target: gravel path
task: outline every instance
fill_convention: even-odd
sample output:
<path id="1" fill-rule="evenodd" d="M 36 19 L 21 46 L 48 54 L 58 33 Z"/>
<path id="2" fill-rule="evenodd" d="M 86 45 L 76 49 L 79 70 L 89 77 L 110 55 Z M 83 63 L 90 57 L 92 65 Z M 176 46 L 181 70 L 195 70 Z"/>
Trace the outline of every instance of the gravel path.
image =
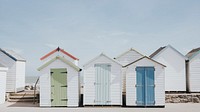
<path id="1" fill-rule="evenodd" d="M 113 107 L 89 107 L 71 108 L 41 108 L 37 106 L 39 105 L 34 105 L 31 103 L 14 103 L 6 102 L 5 104 L 1 104 L 0 107 L 0 112 L 200 112 L 200 103 L 187 103 L 171 104 L 167 103 L 165 108 L 131 108 Z"/>

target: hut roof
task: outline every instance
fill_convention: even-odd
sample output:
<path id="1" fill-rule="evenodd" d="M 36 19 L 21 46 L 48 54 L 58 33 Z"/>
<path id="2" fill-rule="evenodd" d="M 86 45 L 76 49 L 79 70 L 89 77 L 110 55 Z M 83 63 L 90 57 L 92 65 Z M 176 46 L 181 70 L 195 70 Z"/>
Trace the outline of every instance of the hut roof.
<path id="1" fill-rule="evenodd" d="M 73 68 L 78 71 L 81 71 L 81 69 L 77 66 L 71 62 L 62 57 L 58 56 L 56 56 L 56 57 L 47 62 L 38 68 L 38 72 L 39 71 L 43 69 L 58 59 L 67 64 Z"/>
<path id="2" fill-rule="evenodd" d="M 21 56 L 12 50 L 6 49 L 4 49 L 0 48 L 1 53 L 2 52 L 15 61 L 21 61 L 25 62 L 26 60 Z"/>
<path id="3" fill-rule="evenodd" d="M 186 56 L 190 59 L 191 59 L 196 56 L 196 55 L 200 53 L 200 47 L 198 48 L 192 49 L 191 51 L 186 54 Z"/>
<path id="4" fill-rule="evenodd" d="M 43 60 L 56 52 L 61 52 L 75 60 L 79 60 L 79 59 L 67 52 L 65 50 L 58 47 L 57 49 L 56 47 L 56 49 L 52 51 L 40 58 L 40 60 Z"/>
<path id="5" fill-rule="evenodd" d="M 170 45 L 166 45 L 168 46 L 161 47 L 151 54 L 149 57 L 152 58 L 157 55 L 163 52 L 167 49 L 170 48 L 174 50 L 176 52 L 182 57 L 186 60 L 188 60 L 188 58 L 182 54 Z"/>

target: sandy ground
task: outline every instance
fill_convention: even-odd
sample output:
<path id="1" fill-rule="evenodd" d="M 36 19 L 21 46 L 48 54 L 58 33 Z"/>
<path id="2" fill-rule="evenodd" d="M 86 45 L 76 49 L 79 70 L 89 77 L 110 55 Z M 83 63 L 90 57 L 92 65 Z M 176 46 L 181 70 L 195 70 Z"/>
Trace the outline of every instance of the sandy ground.
<path id="1" fill-rule="evenodd" d="M 115 107 L 88 107 L 70 108 L 42 108 L 38 107 L 38 104 L 28 103 L 19 103 L 21 102 L 13 103 L 7 102 L 3 104 L 0 104 L 0 112 L 200 112 L 200 104 L 196 103 L 197 104 L 192 103 L 172 104 L 167 103 L 165 108 L 133 108 Z"/>

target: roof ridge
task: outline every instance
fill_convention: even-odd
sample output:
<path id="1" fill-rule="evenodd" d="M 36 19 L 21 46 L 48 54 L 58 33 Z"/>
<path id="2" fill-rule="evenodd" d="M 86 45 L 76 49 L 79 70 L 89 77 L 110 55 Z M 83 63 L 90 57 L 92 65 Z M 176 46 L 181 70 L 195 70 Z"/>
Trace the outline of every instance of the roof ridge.
<path id="1" fill-rule="evenodd" d="M 110 57 L 103 53 L 100 53 L 99 55 L 95 57 L 90 60 L 85 64 L 82 66 L 85 66 L 92 62 L 101 56 L 104 56 L 114 62 L 122 66 L 122 64 L 116 60 Z"/>
<path id="2" fill-rule="evenodd" d="M 67 52 L 63 49 L 62 49 L 59 47 L 57 48 L 43 56 L 43 57 L 40 58 L 40 60 L 43 60 L 51 55 L 56 52 L 61 52 L 73 59 L 76 60 L 80 60 L 71 54 Z"/>
<path id="3" fill-rule="evenodd" d="M 140 58 L 122 67 L 126 67 L 133 64 L 134 63 L 135 63 L 143 59 L 144 58 L 146 58 L 152 61 L 165 67 L 166 67 L 166 66 L 159 62 L 154 60 L 147 56 L 144 56 Z"/>
<path id="4" fill-rule="evenodd" d="M 53 58 L 52 59 L 45 63 L 37 69 L 39 71 L 46 67 L 47 66 L 52 63 L 56 60 L 58 59 L 69 65 L 78 71 L 81 71 L 82 69 L 78 67 L 78 66 L 64 58 L 60 56 L 57 56 Z"/>
<path id="5" fill-rule="evenodd" d="M 4 49 L 0 48 L 1 53 L 2 52 L 9 57 L 15 61 L 24 61 L 25 62 L 26 61 L 25 58 L 20 55 L 14 51 L 10 49 Z"/>
<path id="6" fill-rule="evenodd" d="M 164 49 L 167 47 L 165 46 L 159 48 L 154 52 L 148 57 L 153 58 L 155 56 Z"/>
<path id="7" fill-rule="evenodd" d="M 139 54 L 143 56 L 145 56 L 133 48 L 130 48 L 130 49 L 122 53 L 113 59 L 116 59 L 126 54 L 131 51 L 134 51 Z"/>

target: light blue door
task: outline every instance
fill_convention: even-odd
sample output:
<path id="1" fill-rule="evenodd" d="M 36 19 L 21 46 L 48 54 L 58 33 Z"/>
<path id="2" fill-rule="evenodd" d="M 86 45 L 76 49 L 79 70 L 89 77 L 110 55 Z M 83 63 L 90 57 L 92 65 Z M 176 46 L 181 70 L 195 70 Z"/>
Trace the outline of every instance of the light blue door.
<path id="1" fill-rule="evenodd" d="M 146 84 L 146 104 L 147 106 L 151 106 L 155 104 L 155 97 L 154 88 L 155 88 L 154 81 L 154 68 L 152 67 L 147 67 L 149 68 L 145 68 L 146 74 L 145 73 L 146 77 L 145 78 L 146 82 L 145 80 Z"/>
<path id="2" fill-rule="evenodd" d="M 155 104 L 155 92 L 154 87 L 155 89 L 154 82 L 154 67 L 137 67 L 136 70 L 136 77 L 137 79 L 136 84 L 137 82 L 136 87 L 137 100 L 136 102 L 138 106 L 151 106 Z"/>
<path id="3" fill-rule="evenodd" d="M 136 86 L 137 102 L 136 100 L 137 105 L 145 105 L 145 84 L 144 86 L 145 82 L 145 69 L 140 67 L 141 68 L 136 68 L 136 73 L 137 71 L 136 75 L 137 79 L 136 84 L 137 82 Z"/>
<path id="4" fill-rule="evenodd" d="M 95 67 L 95 104 L 98 105 L 110 105 L 110 85 L 111 69 L 111 65 L 105 64 L 96 64 Z"/>

